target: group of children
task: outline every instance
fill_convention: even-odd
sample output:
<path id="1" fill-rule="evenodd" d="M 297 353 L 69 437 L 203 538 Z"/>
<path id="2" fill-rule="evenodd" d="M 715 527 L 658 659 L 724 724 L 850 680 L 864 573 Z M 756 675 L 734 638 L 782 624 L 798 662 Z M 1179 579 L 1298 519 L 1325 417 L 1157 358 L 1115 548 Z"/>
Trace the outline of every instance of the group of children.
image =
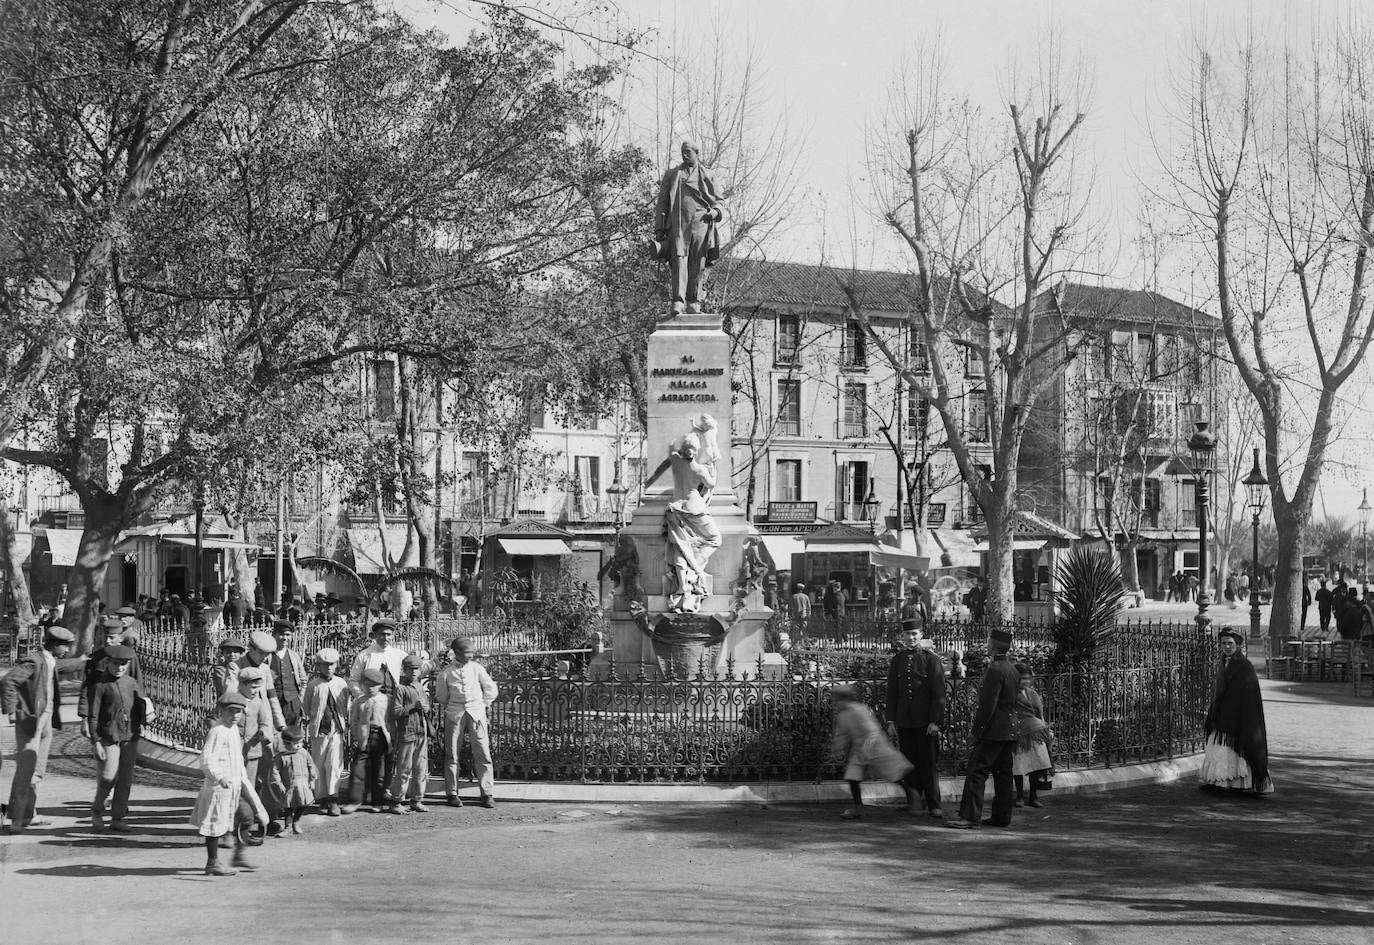
<path id="1" fill-rule="evenodd" d="M 331 647 L 315 653 L 315 670 L 305 686 L 298 718 L 272 735 L 263 666 L 237 669 L 238 689 L 226 689 L 217 700 L 215 719 L 199 756 L 203 780 L 190 821 L 206 841 L 206 875 L 222 876 L 256 868 L 245 858 L 244 847 L 262 843 L 250 834 L 255 825 L 276 828 L 280 836 L 302 833 L 301 816 L 312 806 L 327 816 L 341 816 L 361 809 L 398 814 L 426 811 L 423 800 L 427 784 L 430 739 L 435 735 L 430 713 L 432 665 L 417 655 L 404 655 L 395 679 L 387 664 L 371 665 L 358 675 L 356 690 L 336 672 L 341 655 Z M 472 653 L 467 641 L 455 640 L 451 646 L 455 666 L 467 665 Z M 486 707 L 497 694 L 493 683 L 476 694 L 484 726 Z M 490 771 L 483 771 L 483 803 L 490 808 Z M 482 745 L 473 744 L 474 756 L 491 757 L 482 727 Z M 219 862 L 219 848 L 233 844 L 231 865 Z M 261 754 L 257 771 L 250 771 L 248 762 L 255 747 Z M 449 785 L 449 805 L 460 807 L 455 785 Z M 447 687 L 439 703 L 447 709 Z M 485 670 L 472 663 L 488 681 Z M 226 657 L 224 667 L 235 665 Z"/>
<path id="2" fill-rule="evenodd" d="M 905 792 L 909 807 L 915 805 L 905 776 L 914 766 L 891 742 L 871 707 L 860 700 L 854 686 L 838 685 L 830 689 L 835 715 L 832 742 L 832 754 L 843 759 L 845 766 L 843 777 L 849 784 L 853 805 L 842 812 L 843 819 L 854 819 L 860 816 L 862 805 L 862 781 L 872 779 L 895 782 Z M 1034 672 L 1026 663 L 1015 663 L 1021 684 L 1015 703 L 1017 745 L 1013 760 L 1017 806 L 1044 807 L 1039 796 L 1040 789 L 1051 781 L 1053 767 L 1049 752 L 1054 734 L 1045 719 L 1042 699 L 1034 687 Z"/>

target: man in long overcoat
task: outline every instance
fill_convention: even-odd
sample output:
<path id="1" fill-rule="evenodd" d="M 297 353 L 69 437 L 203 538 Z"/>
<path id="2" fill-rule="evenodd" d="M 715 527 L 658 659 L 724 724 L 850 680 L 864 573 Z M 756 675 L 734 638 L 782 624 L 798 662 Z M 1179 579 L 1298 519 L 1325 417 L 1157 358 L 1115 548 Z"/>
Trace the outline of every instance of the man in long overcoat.
<path id="1" fill-rule="evenodd" d="M 700 159 L 699 148 L 685 140 L 681 146 L 682 164 L 670 169 L 662 179 L 656 209 L 655 236 L 658 258 L 669 263 L 672 271 L 671 282 L 672 310 L 674 314 L 702 312 L 700 294 L 703 272 L 720 257 L 720 240 L 717 225 L 723 218 L 723 205 Z"/>

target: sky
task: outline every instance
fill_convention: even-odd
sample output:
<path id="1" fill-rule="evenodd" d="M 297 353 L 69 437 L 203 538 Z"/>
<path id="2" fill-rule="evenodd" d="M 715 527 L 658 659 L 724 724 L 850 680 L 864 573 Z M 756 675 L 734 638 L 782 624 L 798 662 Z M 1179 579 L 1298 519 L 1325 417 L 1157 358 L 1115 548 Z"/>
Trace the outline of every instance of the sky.
<path id="1" fill-rule="evenodd" d="M 647 48 L 669 55 L 682 41 L 720 31 L 742 51 L 751 46 L 764 69 L 763 88 L 770 107 L 784 111 L 804 141 L 798 164 L 806 198 L 787 230 L 770 247 L 770 257 L 808 262 L 837 259 L 836 239 L 845 241 L 839 261 L 877 267 L 907 264 L 854 210 L 854 194 L 861 183 L 865 123 L 880 108 L 904 55 L 918 41 L 938 33 L 949 65 L 946 87 L 995 112 L 1013 66 L 1032 67 L 1045 39 L 1053 33 L 1068 59 L 1081 57 L 1094 91 L 1083 136 L 1095 169 L 1093 216 L 1110 222 L 1106 251 L 1098 262 L 1110 284 L 1140 285 L 1141 271 L 1131 244 L 1141 204 L 1141 181 L 1157 181 L 1154 141 L 1161 139 L 1174 76 L 1185 75 L 1193 38 L 1202 34 L 1217 43 L 1238 43 L 1248 28 L 1262 38 L 1302 45 L 1337 19 L 1361 8 L 1357 0 L 968 0 L 962 3 L 938 0 L 590 0 L 600 9 L 615 11 L 624 26 L 655 31 Z M 1374 479 L 1374 465 L 1345 443 L 1336 450 L 1340 465 L 1328 467 L 1315 514 L 1353 509 L 1367 480 Z M 479 14 L 461 0 L 399 0 L 417 21 L 445 30 L 457 41 L 481 22 Z M 1208 287 L 1177 271 L 1165 276 L 1160 291 L 1205 308 Z M 651 126 L 651 103 L 630 100 L 631 117 Z M 542 9 L 565 13 L 579 8 L 572 4 L 544 3 Z"/>

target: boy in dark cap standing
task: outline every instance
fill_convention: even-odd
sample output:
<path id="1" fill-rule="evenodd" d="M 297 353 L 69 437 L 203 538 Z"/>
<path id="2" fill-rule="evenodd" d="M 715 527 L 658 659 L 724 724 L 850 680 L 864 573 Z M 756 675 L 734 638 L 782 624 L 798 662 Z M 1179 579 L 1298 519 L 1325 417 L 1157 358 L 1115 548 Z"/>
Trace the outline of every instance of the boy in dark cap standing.
<path id="1" fill-rule="evenodd" d="M 90 653 L 86 664 L 81 693 L 78 702 L 78 715 L 81 719 L 83 733 L 89 738 L 90 701 L 96 685 L 103 680 L 106 668 L 106 657 L 109 648 L 122 643 L 123 627 L 122 622 L 116 617 L 101 618 L 100 627 L 102 645 Z"/>
<path id="2" fill-rule="evenodd" d="M 401 677 L 391 704 L 392 727 L 396 758 L 392 787 L 392 802 L 389 813 L 426 812 L 423 801 L 428 779 L 428 753 L 431 730 L 429 716 L 430 700 L 420 677 L 424 663 L 417 655 L 407 655 L 403 660 Z M 408 810 L 402 805 L 408 801 Z"/>
<path id="3" fill-rule="evenodd" d="M 388 730 L 390 701 L 388 695 L 382 691 L 385 676 L 380 668 L 374 667 L 366 670 L 362 676 L 363 694 L 353 701 L 349 709 L 352 744 L 351 789 L 350 803 L 343 808 L 343 813 L 352 813 L 365 803 L 375 812 L 386 808 L 386 759 L 390 750 L 390 738 Z"/>
<path id="4" fill-rule="evenodd" d="M 1015 702 L 1020 686 L 1020 676 L 1008 658 L 1012 637 L 1008 631 L 994 629 L 989 632 L 988 647 L 992 659 L 980 684 L 977 711 L 970 730 L 971 752 L 959 810 L 959 819 L 948 821 L 947 826 L 962 829 L 975 829 L 984 824 L 1000 827 L 1010 826 L 1014 802 L 1013 764 L 1016 745 Z M 985 785 L 990 773 L 995 784 L 991 818 L 982 820 Z"/>
<path id="5" fill-rule="evenodd" d="M 98 763 L 97 789 L 92 808 L 93 825 L 97 829 L 105 829 L 106 800 L 113 794 L 109 830 L 126 833 L 132 829 L 126 823 L 128 800 L 139 750 L 141 729 L 144 722 L 145 694 L 140 684 L 127 674 L 134 655 L 132 648 L 120 644 L 105 648 L 106 678 L 95 686 L 91 698 L 89 719 L 93 749 Z"/>
<path id="6" fill-rule="evenodd" d="M 15 754 L 16 764 L 9 797 L 8 810 L 12 830 L 18 832 L 32 826 L 48 826 L 49 822 L 35 818 L 38 788 L 45 774 L 54 729 L 62 728 L 58 679 L 60 673 L 82 670 L 86 658 L 65 659 L 75 636 L 62 626 L 50 626 L 45 630 L 43 649 L 23 659 L 0 679 L 0 706 L 14 725 L 16 744 Z"/>
<path id="7" fill-rule="evenodd" d="M 286 727 L 300 723 L 302 712 L 302 699 L 308 676 L 303 657 L 293 649 L 295 627 L 287 621 L 277 620 L 273 623 L 273 637 L 277 646 L 268 659 L 273 678 L 273 687 L 278 696 Z"/>

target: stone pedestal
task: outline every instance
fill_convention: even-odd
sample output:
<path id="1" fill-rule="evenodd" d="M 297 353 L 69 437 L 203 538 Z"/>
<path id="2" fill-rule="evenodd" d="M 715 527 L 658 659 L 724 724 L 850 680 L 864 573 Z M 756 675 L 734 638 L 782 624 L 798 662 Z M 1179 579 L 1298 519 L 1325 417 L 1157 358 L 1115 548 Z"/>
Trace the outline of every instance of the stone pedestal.
<path id="1" fill-rule="evenodd" d="M 672 475 L 666 471 L 649 486 L 622 535 L 634 541 L 638 555 L 643 611 L 637 613 L 621 592 L 616 594 L 610 617 L 614 647 L 594 660 L 591 673 L 603 675 L 612 656 L 618 675 L 648 674 L 695 675 L 699 668 L 709 675 L 723 673 L 732 660 L 734 673 L 756 674 L 764 645 L 763 627 L 773 612 L 763 604 L 761 588 L 746 585 L 744 570 L 746 544 L 758 535 L 737 503 L 731 484 L 731 440 L 730 342 L 717 315 L 679 315 L 665 322 L 651 335 L 648 345 L 648 426 L 645 450 L 651 475 L 669 455 L 674 440 L 691 430 L 694 421 L 704 413 L 715 418 L 720 456 L 715 465 L 716 483 L 707 508 L 721 535 L 721 546 L 708 560 L 708 594 L 695 614 L 674 615 L 667 611 L 672 584 L 666 573 L 667 548 L 663 530 L 664 514 L 672 497 Z"/>

